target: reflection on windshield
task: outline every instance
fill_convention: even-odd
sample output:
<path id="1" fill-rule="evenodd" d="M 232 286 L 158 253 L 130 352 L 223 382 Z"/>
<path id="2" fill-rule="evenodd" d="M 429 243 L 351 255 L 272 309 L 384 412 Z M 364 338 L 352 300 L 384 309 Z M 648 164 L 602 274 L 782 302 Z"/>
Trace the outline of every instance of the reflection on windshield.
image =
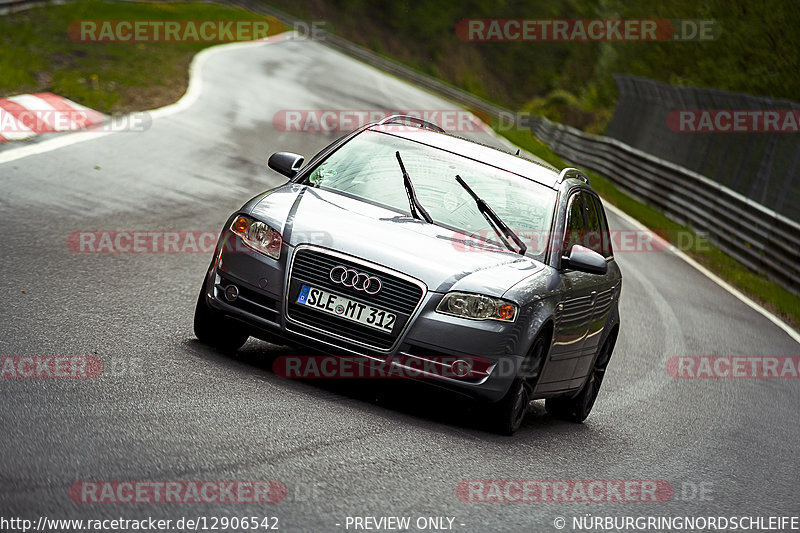
<path id="1" fill-rule="evenodd" d="M 403 180 L 399 175 L 395 151 L 400 151 L 406 168 L 413 179 L 416 195 L 437 224 L 476 235 L 502 246 L 484 217 L 475 207 L 475 202 L 454 179 L 455 174 L 470 175 L 470 184 L 514 232 L 526 242 L 529 250 L 527 255 L 540 258 L 544 255 L 546 236 L 550 229 L 556 192 L 549 188 L 511 173 L 444 151 L 405 139 L 381 133 L 368 131 L 359 135 L 332 154 L 312 171 L 308 179 L 309 185 L 340 191 L 410 215 L 409 203 Z"/>

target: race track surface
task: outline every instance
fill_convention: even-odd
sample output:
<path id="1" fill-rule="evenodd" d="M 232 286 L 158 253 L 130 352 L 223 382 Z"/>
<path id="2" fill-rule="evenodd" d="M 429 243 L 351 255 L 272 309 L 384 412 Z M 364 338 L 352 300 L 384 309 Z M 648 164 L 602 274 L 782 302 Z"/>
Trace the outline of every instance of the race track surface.
<path id="1" fill-rule="evenodd" d="M 315 42 L 290 40 L 256 46 L 224 48 L 208 56 L 199 75 L 203 88 L 197 101 L 181 112 L 156 118 L 147 131 L 116 133 L 0 164 L 1 284 L 4 297 L 0 356 L 96 356 L 104 361 L 105 373 L 94 379 L 0 379 L 0 507 L 4 516 L 82 518 L 277 515 L 282 531 L 344 531 L 347 516 L 454 516 L 454 531 L 554 531 L 554 518 L 581 515 L 797 515 L 798 380 L 788 379 L 674 379 L 665 370 L 669 357 L 702 355 L 797 356 L 800 348 L 787 334 L 674 255 L 664 252 L 616 254 L 624 274 L 619 341 L 595 409 L 583 426 L 553 420 L 538 401 L 519 432 L 512 439 L 488 433 L 456 398 L 410 383 L 297 382 L 279 378 L 271 371 L 271 358 L 292 350 L 251 339 L 236 357 L 220 354 L 196 341 L 191 326 L 195 301 L 210 253 L 75 254 L 66 243 L 71 232 L 104 230 L 217 231 L 230 214 L 252 196 L 285 180 L 264 165 L 272 151 L 292 151 L 311 156 L 340 134 L 282 132 L 273 127 L 272 116 L 284 109 L 452 109 L 451 104 Z M 287 498 L 275 505 L 221 504 L 77 504 L 68 496 L 69 486 L 81 480 L 277 480 L 287 485 Z M 653 503 L 474 503 L 461 501 L 455 492 L 460 481 L 478 479 L 583 480 L 665 480 L 675 489 L 668 501 Z M 511 150 L 495 136 L 477 132 L 471 137 Z M 613 230 L 635 229 L 625 219 L 609 214 Z M 710 490 L 702 499 L 690 493 L 700 484 Z"/>

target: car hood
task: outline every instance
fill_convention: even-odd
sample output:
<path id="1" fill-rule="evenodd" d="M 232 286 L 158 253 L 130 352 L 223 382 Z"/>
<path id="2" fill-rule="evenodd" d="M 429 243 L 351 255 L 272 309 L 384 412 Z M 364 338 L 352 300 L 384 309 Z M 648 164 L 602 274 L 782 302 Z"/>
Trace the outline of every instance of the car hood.
<path id="1" fill-rule="evenodd" d="M 262 220 L 282 232 L 289 245 L 314 244 L 358 257 L 410 275 L 424 282 L 430 290 L 440 292 L 455 290 L 501 296 L 511 287 L 542 269 L 544 264 L 511 252 L 481 249 L 466 243 L 464 234 L 401 215 L 393 211 L 330 191 L 293 184 L 289 184 L 263 197 L 250 210 L 251 215 Z"/>

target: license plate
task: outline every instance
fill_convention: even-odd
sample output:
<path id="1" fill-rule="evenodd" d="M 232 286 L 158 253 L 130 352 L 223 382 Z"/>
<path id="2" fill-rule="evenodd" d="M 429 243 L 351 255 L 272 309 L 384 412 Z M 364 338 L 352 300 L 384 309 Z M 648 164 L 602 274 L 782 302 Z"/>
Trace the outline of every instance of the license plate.
<path id="1" fill-rule="evenodd" d="M 396 315 L 381 309 L 355 301 L 343 296 L 302 284 L 296 303 L 307 306 L 329 314 L 333 315 L 377 329 L 390 334 L 396 321 Z"/>

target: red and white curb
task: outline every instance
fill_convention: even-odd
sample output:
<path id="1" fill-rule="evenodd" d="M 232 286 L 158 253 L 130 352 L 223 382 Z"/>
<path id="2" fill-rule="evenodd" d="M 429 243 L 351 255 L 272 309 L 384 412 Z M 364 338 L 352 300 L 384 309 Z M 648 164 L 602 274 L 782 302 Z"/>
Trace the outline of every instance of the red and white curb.
<path id="1" fill-rule="evenodd" d="M 107 117 L 101 113 L 62 97 L 51 93 L 39 93 L 14 96 L 6 98 L 0 98 L 0 143 L 27 139 L 43 133 L 71 131 L 77 131 L 93 125 L 103 123 Z"/>

